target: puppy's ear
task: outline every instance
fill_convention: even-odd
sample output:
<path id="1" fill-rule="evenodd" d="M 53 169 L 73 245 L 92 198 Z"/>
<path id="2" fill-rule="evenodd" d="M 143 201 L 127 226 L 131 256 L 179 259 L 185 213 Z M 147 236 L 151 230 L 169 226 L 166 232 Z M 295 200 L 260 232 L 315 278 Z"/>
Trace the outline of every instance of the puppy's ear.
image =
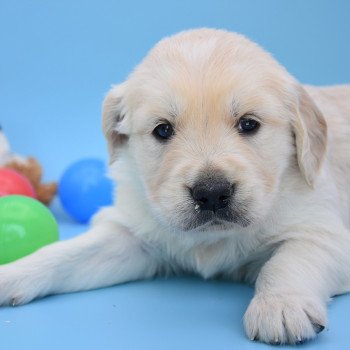
<path id="1" fill-rule="evenodd" d="M 119 149 L 127 142 L 128 136 L 122 132 L 121 127 L 123 123 L 125 123 L 126 114 L 126 110 L 123 103 L 124 85 L 120 84 L 121 85 L 114 86 L 108 93 L 103 103 L 102 114 L 102 125 L 104 134 L 106 138 L 110 157 L 110 161 L 111 163 L 116 159 Z"/>
<path id="2" fill-rule="evenodd" d="M 297 156 L 299 167 L 307 183 L 312 187 L 322 165 L 325 156 L 327 145 L 327 124 L 324 117 L 309 95 L 302 86 L 298 86 L 298 105 L 294 114 L 294 119 L 292 123 L 296 140 Z"/>

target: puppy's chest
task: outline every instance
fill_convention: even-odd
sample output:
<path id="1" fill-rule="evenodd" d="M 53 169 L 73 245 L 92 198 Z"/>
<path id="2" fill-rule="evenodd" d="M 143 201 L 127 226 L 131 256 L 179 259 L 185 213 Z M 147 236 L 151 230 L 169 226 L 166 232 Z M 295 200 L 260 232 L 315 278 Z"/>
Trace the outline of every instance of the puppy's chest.
<path id="1" fill-rule="evenodd" d="M 243 246 L 232 240 L 223 240 L 210 245 L 199 245 L 190 249 L 180 249 L 172 250 L 169 261 L 172 266 L 177 267 L 179 270 L 198 273 L 200 275 L 204 278 L 212 278 L 220 276 L 236 280 L 241 279 L 241 275 L 242 267 L 245 266 L 250 257 L 251 247 Z"/>
<path id="2" fill-rule="evenodd" d="M 197 247 L 193 252 L 193 259 L 194 267 L 195 271 L 205 278 L 210 278 L 225 274 L 232 274 L 240 266 L 242 259 L 240 252 L 235 249 L 227 249 L 227 246 L 225 246 L 224 241 L 216 244 L 208 246 L 201 247 Z"/>

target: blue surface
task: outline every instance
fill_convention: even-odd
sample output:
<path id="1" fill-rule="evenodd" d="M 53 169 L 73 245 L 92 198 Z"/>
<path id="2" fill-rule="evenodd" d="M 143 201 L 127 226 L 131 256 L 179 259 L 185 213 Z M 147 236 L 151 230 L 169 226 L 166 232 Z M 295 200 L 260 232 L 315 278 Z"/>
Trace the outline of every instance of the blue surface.
<path id="1" fill-rule="evenodd" d="M 24 155 L 35 155 L 44 166 L 46 180 L 57 180 L 71 162 L 84 157 L 107 158 L 106 148 L 100 129 L 100 111 L 102 98 L 112 83 L 121 82 L 159 38 L 184 29 L 203 26 L 223 28 L 244 33 L 270 51 L 302 82 L 316 84 L 350 83 L 350 43 L 350 1 L 293 0 L 199 1 L 182 0 L 167 2 L 155 0 L 142 1 L 42 0 L 20 1 L 0 0 L 0 121 L 15 151 Z M 207 282 L 192 277 L 140 282 L 89 292 L 50 297 L 22 307 L 0 309 L 0 347 L 6 349 L 131 349 L 262 349 L 270 346 L 250 342 L 245 338 L 241 320 L 253 292 L 250 287 L 224 282 L 213 281 Z M 300 346 L 306 349 L 349 349 L 348 316 L 350 312 L 350 295 L 335 298 L 329 309 L 330 329 L 322 333 L 316 341 Z M 56 201 L 52 208 L 59 220 L 62 238 L 66 239 L 84 231 L 86 226 L 75 223 L 65 216 Z"/>

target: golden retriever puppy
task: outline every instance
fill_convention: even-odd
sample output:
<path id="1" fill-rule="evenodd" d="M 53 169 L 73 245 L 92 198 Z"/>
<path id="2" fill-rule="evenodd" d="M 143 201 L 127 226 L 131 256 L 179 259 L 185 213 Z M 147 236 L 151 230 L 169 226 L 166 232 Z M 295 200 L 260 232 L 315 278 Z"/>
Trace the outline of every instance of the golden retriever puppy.
<path id="1" fill-rule="evenodd" d="M 255 284 L 255 295 L 244 317 L 245 330 L 249 338 L 269 343 L 299 343 L 314 337 L 327 326 L 326 306 L 331 296 L 350 291 L 350 85 L 327 88 L 303 87 L 265 51 L 241 35 L 219 30 L 201 29 L 181 33 L 161 41 L 149 54 L 125 82 L 110 89 L 103 106 L 103 129 L 106 136 L 111 158 L 111 175 L 118 183 L 115 205 L 101 210 L 94 219 L 90 230 L 77 238 L 52 244 L 21 260 L 0 267 L 0 304 L 22 304 L 45 295 L 91 289 L 155 276 L 193 272 L 207 278 L 223 277 Z"/>

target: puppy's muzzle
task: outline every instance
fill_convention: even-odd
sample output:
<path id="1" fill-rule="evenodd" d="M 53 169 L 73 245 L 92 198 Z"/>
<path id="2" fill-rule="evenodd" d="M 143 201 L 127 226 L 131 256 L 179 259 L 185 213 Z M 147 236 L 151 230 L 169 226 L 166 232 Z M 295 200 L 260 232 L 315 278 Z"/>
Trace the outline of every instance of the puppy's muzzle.
<path id="1" fill-rule="evenodd" d="M 220 178 L 209 178 L 205 179 L 202 179 L 196 183 L 190 190 L 191 195 L 195 203 L 195 207 L 197 211 L 206 211 L 211 212 L 215 214 L 220 214 L 227 210 L 231 201 L 234 190 L 234 185 L 224 179 Z"/>
<path id="2" fill-rule="evenodd" d="M 189 193 L 193 207 L 188 207 L 184 213 L 183 227 L 186 231 L 198 228 L 202 230 L 210 229 L 213 226 L 220 226 L 220 229 L 228 229 L 233 224 L 238 224 L 244 227 L 248 226 L 250 221 L 246 204 L 239 202 L 236 197 L 237 188 L 237 184 L 231 182 L 222 174 L 210 172 L 206 174 L 205 172 L 193 183 L 192 187 L 188 187 Z"/>

